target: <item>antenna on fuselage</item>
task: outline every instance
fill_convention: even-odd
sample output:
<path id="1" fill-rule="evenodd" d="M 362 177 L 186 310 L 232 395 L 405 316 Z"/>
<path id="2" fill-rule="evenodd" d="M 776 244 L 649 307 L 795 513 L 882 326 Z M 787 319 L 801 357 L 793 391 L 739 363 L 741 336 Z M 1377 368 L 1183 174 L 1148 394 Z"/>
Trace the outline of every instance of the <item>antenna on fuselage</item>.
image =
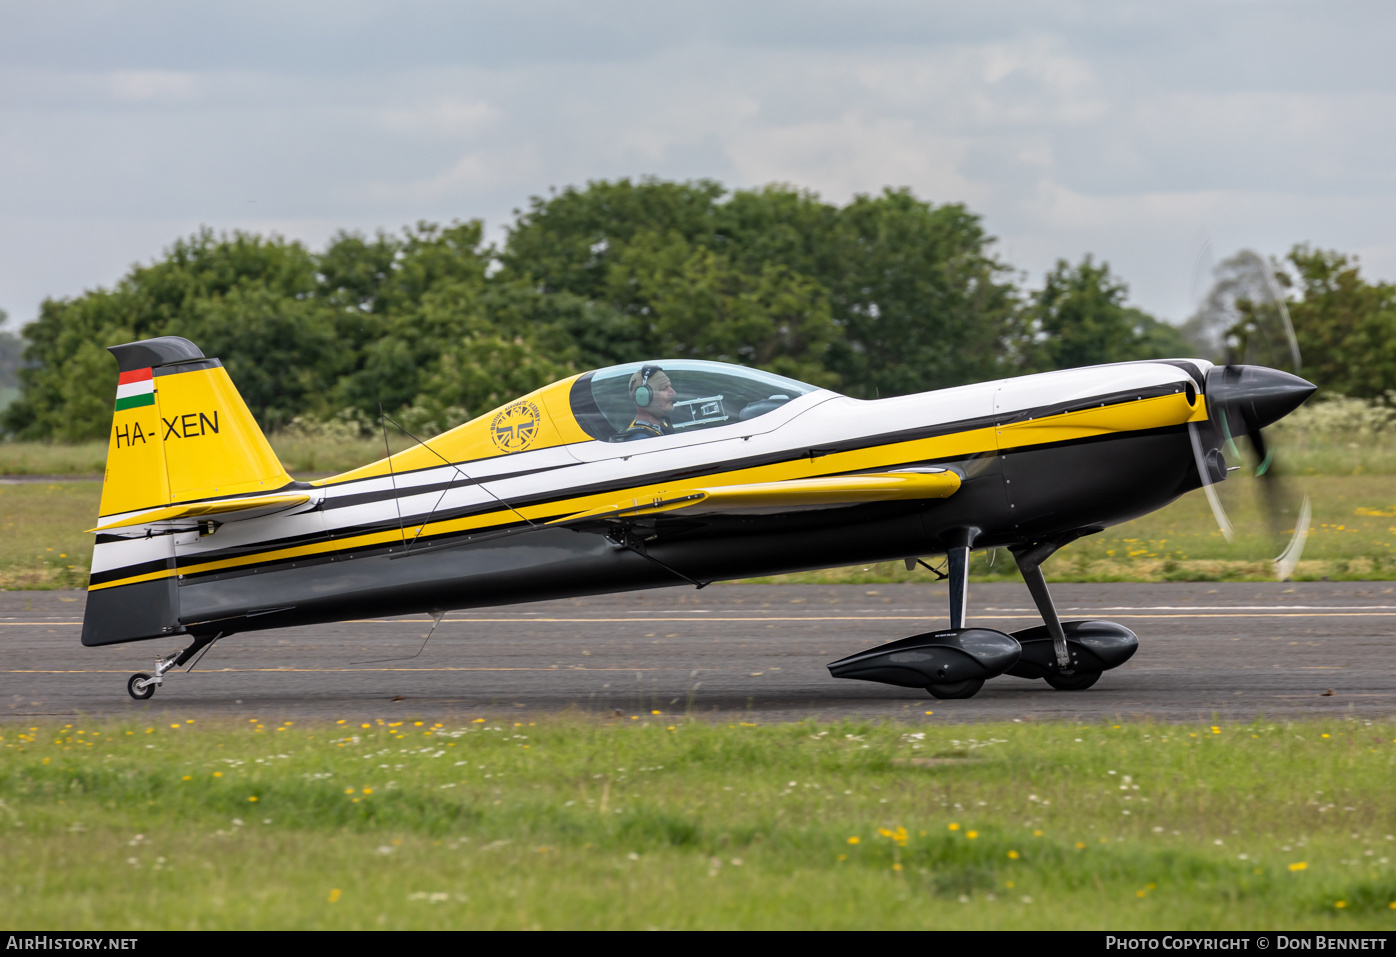
<path id="1" fill-rule="evenodd" d="M 390 480 L 394 493 L 394 500 L 399 520 L 400 536 L 406 548 L 404 528 L 401 509 L 400 498 L 397 491 L 390 447 L 386 431 L 386 424 L 387 418 L 380 401 L 380 423 L 385 444 L 385 455 L 390 474 Z"/>
<path id="2" fill-rule="evenodd" d="M 439 625 L 443 619 L 446 612 L 442 610 L 432 610 L 433 622 L 427 634 L 423 636 L 423 641 L 417 653 L 411 656 L 385 658 L 351 662 L 351 664 L 361 664 L 411 660 L 420 656 Z"/>
<path id="3" fill-rule="evenodd" d="M 459 464 L 448 460 L 428 444 L 417 437 L 400 424 L 384 413 L 380 402 L 380 415 L 384 424 L 385 446 L 386 448 L 386 423 L 392 423 L 398 430 L 429 451 L 466 480 L 480 487 L 497 502 L 512 512 L 528 525 L 537 528 L 537 524 L 525 516 L 481 481 L 473 479 Z M 419 525 L 411 543 L 405 541 L 405 530 L 404 537 L 405 549 L 410 551 L 437 508 L 442 502 L 454 483 L 454 476 L 443 490 L 426 517 Z M 401 529 L 402 523 L 400 502 L 398 508 Z M 391 455 L 389 456 L 390 477 L 392 473 Z M 397 492 L 394 479 L 395 501 L 397 497 Z"/>

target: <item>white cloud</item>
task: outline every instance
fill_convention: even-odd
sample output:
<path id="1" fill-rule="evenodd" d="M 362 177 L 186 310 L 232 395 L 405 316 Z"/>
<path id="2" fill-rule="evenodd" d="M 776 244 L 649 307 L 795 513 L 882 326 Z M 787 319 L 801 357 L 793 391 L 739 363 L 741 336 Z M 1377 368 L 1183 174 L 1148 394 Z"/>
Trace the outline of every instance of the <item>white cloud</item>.
<path id="1" fill-rule="evenodd" d="M 377 117 L 387 133 L 419 137 L 454 139 L 474 135 L 488 129 L 499 117 L 499 111 L 485 100 L 466 100 L 444 97 L 430 102 L 380 110 Z"/>
<path id="2" fill-rule="evenodd" d="M 366 197 L 381 206 L 428 206 L 471 199 L 481 194 L 511 187 L 521 191 L 538 180 L 544 166 L 536 152 L 527 145 L 513 150 L 474 149 L 457 158 L 449 167 L 425 178 L 410 181 L 384 180 L 369 184 L 363 191 Z M 454 218 L 474 218 L 469 215 Z"/>
<path id="3" fill-rule="evenodd" d="M 485 218 L 495 236 L 512 211 L 549 187 L 623 176 L 710 177 L 738 187 L 785 181 L 837 201 L 903 184 L 933 202 L 964 202 L 981 215 L 1007 260 L 1038 277 L 1058 256 L 1105 258 L 1130 283 L 1137 303 L 1176 319 L 1186 314 L 1193 261 L 1208 236 L 1219 259 L 1243 244 L 1278 254 L 1299 240 L 1361 253 L 1368 274 L 1396 276 L 1389 224 L 1396 213 L 1396 135 L 1384 118 L 1396 112 L 1396 59 L 1383 55 L 1392 15 L 1381 5 L 1259 8 L 1246 4 L 1121 4 L 865 2 L 655 5 L 603 0 L 585 9 L 554 3 L 393 6 L 368 2 L 301 9 L 250 1 L 234 8 L 171 7 L 122 0 L 92 7 L 86 20 L 30 6 L 0 13 L 0 307 L 28 319 L 40 299 L 114 281 L 129 262 L 147 259 L 203 222 L 215 228 L 277 228 L 316 245 L 340 227 L 370 231 L 426 219 Z"/>
<path id="4" fill-rule="evenodd" d="M 784 182 L 814 190 L 829 199 L 845 201 L 857 193 L 879 192 L 882 185 L 915 187 L 919 195 L 938 201 L 965 201 L 973 204 L 986 198 L 983 184 L 975 183 L 960 172 L 967 145 L 961 138 L 934 136 L 905 119 L 881 119 L 870 122 L 853 114 L 831 120 L 782 126 L 759 126 L 741 132 L 729 143 L 728 152 L 738 179 L 747 183 Z"/>
<path id="5" fill-rule="evenodd" d="M 195 100 L 198 94 L 197 77 L 190 73 L 158 70 L 121 70 L 108 74 L 103 77 L 112 96 L 119 101 L 179 105 L 187 104 Z"/>

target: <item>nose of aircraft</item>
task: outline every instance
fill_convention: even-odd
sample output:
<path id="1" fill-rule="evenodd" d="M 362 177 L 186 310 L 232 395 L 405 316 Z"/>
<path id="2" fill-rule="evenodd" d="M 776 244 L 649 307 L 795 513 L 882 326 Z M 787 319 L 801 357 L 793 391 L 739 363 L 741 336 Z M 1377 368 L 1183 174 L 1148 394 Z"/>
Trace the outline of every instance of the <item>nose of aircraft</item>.
<path id="1" fill-rule="evenodd" d="M 1317 390 L 1315 385 L 1296 375 L 1262 366 L 1246 365 L 1230 365 L 1213 369 L 1207 379 L 1206 394 L 1210 405 L 1223 405 L 1239 410 L 1251 429 L 1263 428 L 1292 412 Z"/>

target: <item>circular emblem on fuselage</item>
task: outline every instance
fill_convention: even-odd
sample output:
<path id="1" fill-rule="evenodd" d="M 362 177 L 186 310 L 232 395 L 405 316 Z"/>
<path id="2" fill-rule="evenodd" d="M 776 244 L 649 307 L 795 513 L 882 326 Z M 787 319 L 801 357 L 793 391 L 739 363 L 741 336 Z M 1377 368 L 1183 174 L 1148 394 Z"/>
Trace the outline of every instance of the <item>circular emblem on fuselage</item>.
<path id="1" fill-rule="evenodd" d="M 536 438 L 540 422 L 540 414 L 538 408 L 532 402 L 520 402 L 506 408 L 495 416 L 490 427 L 494 444 L 504 452 L 517 452 L 527 449 Z"/>

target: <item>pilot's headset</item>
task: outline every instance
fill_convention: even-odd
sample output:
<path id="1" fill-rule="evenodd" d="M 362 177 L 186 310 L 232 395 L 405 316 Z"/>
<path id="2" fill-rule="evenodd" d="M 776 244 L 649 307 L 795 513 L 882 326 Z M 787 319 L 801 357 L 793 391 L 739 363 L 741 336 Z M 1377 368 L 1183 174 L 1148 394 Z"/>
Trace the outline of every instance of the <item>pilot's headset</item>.
<path id="1" fill-rule="evenodd" d="M 651 378 L 655 379 L 655 386 L 661 387 L 669 383 L 669 379 L 660 366 L 652 365 L 645 365 L 632 376 L 630 383 L 630 393 L 635 403 L 638 408 L 646 408 L 652 404 L 655 396 L 655 390 L 651 383 Z"/>

